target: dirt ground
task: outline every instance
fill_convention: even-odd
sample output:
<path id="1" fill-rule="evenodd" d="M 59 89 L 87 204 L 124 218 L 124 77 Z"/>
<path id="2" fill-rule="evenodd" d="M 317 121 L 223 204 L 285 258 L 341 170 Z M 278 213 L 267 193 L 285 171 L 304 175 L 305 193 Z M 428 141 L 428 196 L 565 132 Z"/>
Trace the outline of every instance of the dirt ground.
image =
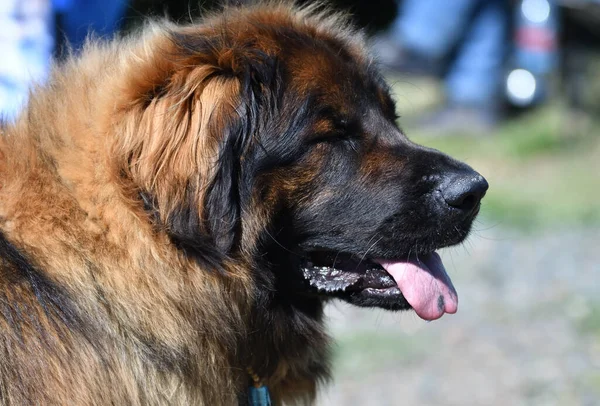
<path id="1" fill-rule="evenodd" d="M 430 323 L 421 320 L 413 313 L 391 313 L 378 310 L 360 309 L 341 303 L 331 304 L 328 309 L 331 335 L 336 339 L 334 381 L 319 396 L 318 405 L 541 405 L 600 405 L 600 228 L 587 228 L 547 231 L 526 235 L 497 226 L 480 223 L 472 237 L 464 246 L 441 251 L 444 262 L 458 292 L 460 304 L 458 313 Z"/>

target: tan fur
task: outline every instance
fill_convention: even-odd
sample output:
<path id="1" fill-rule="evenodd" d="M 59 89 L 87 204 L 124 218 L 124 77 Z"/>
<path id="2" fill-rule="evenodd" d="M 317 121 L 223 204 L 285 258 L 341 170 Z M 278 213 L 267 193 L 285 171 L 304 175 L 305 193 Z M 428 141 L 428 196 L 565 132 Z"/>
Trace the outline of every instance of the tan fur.
<path id="1" fill-rule="evenodd" d="M 45 313 L 30 286 L 11 280 L 11 264 L 0 262 L 0 287 L 10 307 L 27 313 L 15 332 L 14 322 L 0 316 L 0 402 L 9 405 L 39 404 L 44 405 L 233 405 L 248 385 L 247 366 L 237 358 L 236 349 L 244 348 L 252 302 L 253 283 L 242 257 L 226 260 L 224 272 L 208 272 L 176 249 L 164 232 L 155 229 L 137 194 L 144 189 L 152 191 L 161 216 L 168 217 L 189 189 L 194 191 L 197 203 L 214 175 L 225 119 L 233 115 L 240 96 L 238 80 L 211 76 L 224 65 L 236 70 L 235 51 L 226 47 L 213 55 L 192 55 L 182 52 L 166 33 L 173 32 L 194 36 L 213 35 L 222 29 L 235 31 L 240 40 L 255 28 L 246 21 L 253 19 L 298 26 L 324 36 L 334 27 L 340 37 L 348 34 L 337 19 L 278 5 L 229 10 L 198 25 L 180 28 L 165 23 L 149 25 L 140 36 L 104 44 L 89 42 L 81 57 L 73 58 L 54 70 L 48 85 L 34 91 L 29 105 L 16 124 L 3 129 L 0 141 L 0 230 L 51 280 L 66 288 L 80 313 L 93 322 L 87 331 L 74 331 L 53 319 L 52 309 Z M 316 383 L 302 373 L 308 360 L 282 360 L 274 376 L 264 377 L 277 401 L 314 398 Z M 244 253 L 253 254 L 256 232 L 261 226 L 260 211 L 243 231 Z M 185 360 L 185 367 L 149 362 L 143 349 L 160 354 L 162 359 Z M 359 55 L 360 39 L 346 39 Z"/>

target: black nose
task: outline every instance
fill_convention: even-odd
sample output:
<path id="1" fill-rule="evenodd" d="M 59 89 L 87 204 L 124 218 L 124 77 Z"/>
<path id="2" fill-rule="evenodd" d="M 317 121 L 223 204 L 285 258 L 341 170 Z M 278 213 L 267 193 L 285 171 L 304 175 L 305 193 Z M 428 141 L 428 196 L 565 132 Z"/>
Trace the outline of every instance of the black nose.
<path id="1" fill-rule="evenodd" d="M 469 213 L 476 208 L 485 194 L 488 188 L 488 183 L 483 176 L 474 171 L 470 170 L 468 171 L 463 171 L 451 174 L 445 180 L 440 190 L 443 198 L 447 205 L 465 212 Z"/>

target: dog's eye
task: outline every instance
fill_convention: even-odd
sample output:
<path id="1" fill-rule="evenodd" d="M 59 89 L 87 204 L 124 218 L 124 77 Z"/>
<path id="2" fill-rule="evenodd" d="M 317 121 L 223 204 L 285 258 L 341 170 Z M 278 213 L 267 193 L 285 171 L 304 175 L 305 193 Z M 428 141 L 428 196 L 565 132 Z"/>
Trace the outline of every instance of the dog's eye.
<path id="1" fill-rule="evenodd" d="M 349 147 L 356 151 L 358 150 L 359 141 L 357 136 L 351 132 L 331 131 L 332 132 L 320 133 L 314 134 L 311 138 L 309 144 L 312 145 L 319 145 L 323 144 L 332 145 L 344 145 Z"/>
<path id="2" fill-rule="evenodd" d="M 333 120 L 334 126 L 337 130 L 342 131 L 347 130 L 349 127 L 349 120 L 345 118 L 338 118 L 340 119 L 335 119 Z"/>
<path id="3" fill-rule="evenodd" d="M 312 145 L 325 143 L 332 144 L 338 144 L 343 143 L 350 146 L 356 150 L 358 142 L 358 125 L 352 120 L 335 112 L 329 108 L 323 108 L 318 111 L 320 117 L 316 122 L 313 128 L 313 132 L 310 137 L 309 142 Z"/>
<path id="4" fill-rule="evenodd" d="M 333 142 L 337 142 L 346 140 L 350 138 L 345 134 L 341 132 L 335 131 L 330 131 L 332 132 L 317 133 L 312 136 L 310 140 L 310 144 L 316 144 L 326 142 L 330 143 Z"/>
<path id="5" fill-rule="evenodd" d="M 350 118 L 329 106 L 325 106 L 317 109 L 316 115 L 317 119 L 317 126 L 325 126 L 331 129 L 339 131 L 343 131 L 349 127 L 351 122 Z"/>

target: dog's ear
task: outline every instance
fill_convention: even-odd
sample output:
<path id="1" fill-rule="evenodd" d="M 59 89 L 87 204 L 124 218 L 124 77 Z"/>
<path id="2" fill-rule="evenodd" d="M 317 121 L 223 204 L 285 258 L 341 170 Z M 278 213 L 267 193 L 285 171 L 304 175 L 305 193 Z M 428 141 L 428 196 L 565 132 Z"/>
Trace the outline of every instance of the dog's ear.
<path id="1" fill-rule="evenodd" d="M 232 247 L 239 220 L 239 207 L 236 188 L 239 169 L 239 150 L 235 150 L 237 138 L 242 137 L 237 109 L 240 97 L 239 86 L 236 80 L 205 74 L 201 75 L 195 70 L 195 83 L 190 89 L 188 83 L 176 84 L 176 77 L 144 106 L 133 110 L 120 149 L 123 155 L 125 170 L 145 199 L 146 207 L 150 207 L 156 212 L 154 216 L 176 244 L 189 255 L 216 263 L 222 262 L 214 254 L 226 255 Z M 186 82 L 192 81 L 189 77 L 180 79 Z"/>
<path id="2" fill-rule="evenodd" d="M 207 189 L 198 195 L 202 195 L 202 218 L 206 229 L 221 252 L 227 253 L 240 237 L 241 215 L 251 198 L 252 176 L 255 170 L 253 166 L 252 152 L 258 142 L 254 138 L 258 131 L 266 131 L 261 120 L 261 111 L 274 106 L 271 92 L 264 92 L 265 87 L 271 91 L 276 90 L 277 64 L 276 58 L 260 52 L 252 52 L 234 47 L 223 51 L 218 57 L 219 73 L 214 75 L 210 87 L 226 98 L 216 103 L 224 103 L 206 124 L 208 132 L 218 139 L 214 164 L 209 171 Z M 211 100 L 218 95 L 209 96 Z"/>
<path id="3" fill-rule="evenodd" d="M 205 190 L 196 193 L 200 207 L 200 218 L 203 223 L 202 229 L 206 230 L 212 241 L 224 255 L 229 253 L 239 234 L 241 205 L 240 194 L 242 166 L 242 159 L 251 133 L 245 123 L 244 105 L 238 83 L 226 85 L 235 87 L 236 99 L 228 100 L 228 105 L 221 108 L 219 112 L 213 115 L 207 124 L 210 132 L 217 138 L 217 143 L 215 159 L 210 159 L 211 165 L 206 174 L 206 182 L 199 182 L 205 186 Z M 219 87 L 224 86 L 231 78 L 224 80 L 220 78 L 215 80 L 221 83 Z"/>
<path id="4" fill-rule="evenodd" d="M 155 212 L 154 217 L 169 234 L 173 242 L 186 252 L 204 261 L 221 263 L 215 254 L 228 255 L 239 235 L 241 207 L 240 194 L 243 155 L 256 128 L 258 101 L 256 95 L 262 73 L 257 71 L 257 66 L 264 66 L 263 62 L 219 43 L 220 48 L 206 36 L 176 36 L 176 50 L 158 55 L 160 72 L 149 71 L 145 83 L 147 96 L 130 104 L 119 149 L 123 163 L 122 171 L 126 172 L 140 191 L 146 208 Z M 168 61 L 164 55 L 174 55 Z"/>
<path id="5" fill-rule="evenodd" d="M 204 122 L 206 130 L 189 136 L 211 137 L 211 148 L 202 142 L 196 153 L 201 155 L 208 153 L 206 157 L 200 156 L 196 173 L 191 173 L 182 199 L 167 203 L 170 208 L 165 215 L 166 229 L 174 243 L 189 255 L 203 261 L 209 260 L 215 265 L 222 263 L 221 259 L 229 254 L 238 234 L 240 225 L 239 179 L 241 150 L 237 148 L 237 140 L 244 137 L 239 130 L 239 119 L 234 112 L 220 109 L 209 114 L 209 120 Z M 207 104 L 200 102 L 203 106 Z"/>

